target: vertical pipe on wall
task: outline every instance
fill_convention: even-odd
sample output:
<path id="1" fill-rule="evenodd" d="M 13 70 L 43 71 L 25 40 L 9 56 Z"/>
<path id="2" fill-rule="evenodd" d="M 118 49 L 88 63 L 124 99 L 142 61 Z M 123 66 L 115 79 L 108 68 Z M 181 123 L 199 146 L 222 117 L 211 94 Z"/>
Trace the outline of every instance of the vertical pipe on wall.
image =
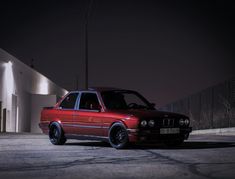
<path id="1" fill-rule="evenodd" d="M 2 123 L 2 132 L 6 132 L 6 122 L 7 114 L 7 110 L 5 107 L 3 110 L 3 116 L 2 120 L 3 118 Z"/>

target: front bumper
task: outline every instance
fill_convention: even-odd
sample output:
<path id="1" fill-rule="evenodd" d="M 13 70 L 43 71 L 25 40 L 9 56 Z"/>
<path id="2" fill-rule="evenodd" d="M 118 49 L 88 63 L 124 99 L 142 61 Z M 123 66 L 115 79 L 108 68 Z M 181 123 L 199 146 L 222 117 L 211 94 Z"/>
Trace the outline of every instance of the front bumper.
<path id="1" fill-rule="evenodd" d="M 160 129 L 161 128 L 152 130 L 150 129 L 143 130 L 135 129 L 128 129 L 128 134 L 130 143 L 131 142 L 144 142 L 157 141 L 161 141 L 169 139 L 184 139 L 184 140 L 188 139 L 190 131 L 191 133 L 192 131 L 192 127 L 186 127 L 184 128 L 179 128 L 179 133 L 173 134 L 162 134 L 160 133 Z"/>

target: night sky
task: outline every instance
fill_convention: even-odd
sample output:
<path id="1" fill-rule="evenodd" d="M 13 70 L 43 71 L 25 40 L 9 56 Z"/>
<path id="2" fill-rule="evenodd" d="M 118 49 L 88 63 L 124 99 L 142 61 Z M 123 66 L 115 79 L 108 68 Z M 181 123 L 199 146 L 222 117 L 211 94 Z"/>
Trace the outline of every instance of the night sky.
<path id="1" fill-rule="evenodd" d="M 144 0 L 140 1 L 134 0 L 94 0 L 89 19 L 89 86 L 102 86 L 117 87 L 137 90 L 158 106 L 164 105 L 235 76 L 235 6 L 227 1 L 168 1 Z M 34 65 L 36 70 L 45 75 L 62 87 L 71 90 L 76 89 L 76 78 L 79 88 L 84 88 L 85 71 L 84 30 L 84 19 L 89 1 L 58 1 L 34 1 L 0 1 L 0 47 L 29 65 L 32 58 L 34 59 Z"/>

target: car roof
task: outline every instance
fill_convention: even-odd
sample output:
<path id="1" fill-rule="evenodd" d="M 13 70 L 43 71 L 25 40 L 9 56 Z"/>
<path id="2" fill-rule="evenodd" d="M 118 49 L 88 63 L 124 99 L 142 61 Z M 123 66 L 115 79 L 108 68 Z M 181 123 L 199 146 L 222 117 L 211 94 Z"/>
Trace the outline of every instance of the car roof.
<path id="1" fill-rule="evenodd" d="M 92 88 L 88 88 L 88 90 L 93 91 L 97 91 L 101 92 L 106 91 L 119 90 L 124 90 L 120 88 L 108 87 L 90 87 Z"/>
<path id="2" fill-rule="evenodd" d="M 91 91 L 96 92 L 94 91 L 99 92 L 110 91 L 119 90 L 123 90 L 127 91 L 127 90 L 119 88 L 109 87 L 91 87 L 87 89 L 78 90 L 70 91 L 69 93 L 84 92 L 90 92 L 88 91 L 93 92 Z"/>

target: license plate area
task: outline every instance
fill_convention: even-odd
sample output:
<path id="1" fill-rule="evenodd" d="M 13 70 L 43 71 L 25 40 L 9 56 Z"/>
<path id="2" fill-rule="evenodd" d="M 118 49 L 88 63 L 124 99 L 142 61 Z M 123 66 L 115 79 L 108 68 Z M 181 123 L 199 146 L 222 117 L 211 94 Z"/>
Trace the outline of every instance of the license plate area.
<path id="1" fill-rule="evenodd" d="M 180 133 L 180 132 L 179 128 L 161 128 L 160 130 L 160 134 L 176 134 Z"/>

